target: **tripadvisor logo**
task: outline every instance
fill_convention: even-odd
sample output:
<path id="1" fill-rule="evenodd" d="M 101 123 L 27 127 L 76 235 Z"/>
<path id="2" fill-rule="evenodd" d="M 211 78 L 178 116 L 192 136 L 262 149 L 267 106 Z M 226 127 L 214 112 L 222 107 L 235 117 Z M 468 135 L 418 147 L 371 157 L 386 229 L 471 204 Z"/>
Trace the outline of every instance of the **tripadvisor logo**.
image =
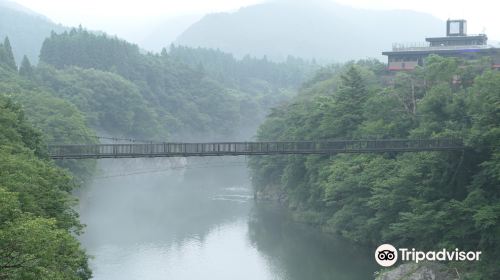
<path id="1" fill-rule="evenodd" d="M 402 261 L 411 261 L 417 263 L 423 261 L 479 261 L 480 259 L 481 251 L 460 251 L 459 249 L 451 250 L 443 249 L 439 251 L 426 251 L 428 252 L 414 250 L 414 248 L 410 250 L 406 248 L 399 248 L 399 250 L 390 244 L 382 244 L 375 251 L 375 259 L 379 265 L 386 267 L 392 266 L 397 262 L 398 258 Z"/>
<path id="2" fill-rule="evenodd" d="M 398 258 L 398 253 L 395 247 L 389 244 L 383 244 L 378 247 L 375 252 L 375 259 L 379 265 L 386 267 L 392 266 L 393 265 L 397 262 Z"/>

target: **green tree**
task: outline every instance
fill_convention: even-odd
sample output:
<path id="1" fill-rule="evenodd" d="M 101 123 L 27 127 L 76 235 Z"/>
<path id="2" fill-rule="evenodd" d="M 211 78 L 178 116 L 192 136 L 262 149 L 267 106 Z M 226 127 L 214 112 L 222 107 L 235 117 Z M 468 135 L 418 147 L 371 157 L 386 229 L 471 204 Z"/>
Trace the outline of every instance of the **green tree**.
<path id="1" fill-rule="evenodd" d="M 500 155 L 499 150 L 500 124 L 500 74 L 482 61 L 464 63 L 456 59 L 434 56 L 427 59 L 425 67 L 393 77 L 391 83 L 383 82 L 387 75 L 374 64 L 361 62 L 346 65 L 336 71 L 323 71 L 304 87 L 296 99 L 274 111 L 259 129 L 259 139 L 316 139 L 370 137 L 396 138 L 463 137 L 469 149 L 457 152 L 430 152 L 399 154 L 361 155 L 337 155 L 331 158 L 314 156 L 279 158 L 251 158 L 252 181 L 261 196 L 278 192 L 281 198 L 293 211 L 296 219 L 320 226 L 324 230 L 340 234 L 356 242 L 372 246 L 387 242 L 401 246 L 430 250 L 440 247 L 452 249 L 482 250 L 484 258 L 477 264 L 453 263 L 447 264 L 457 269 L 465 279 L 495 279 L 500 277 L 500 271 L 495 262 L 500 256 Z"/>
<path id="2" fill-rule="evenodd" d="M 1 279 L 81 279 L 89 279 L 91 275 L 86 256 L 80 247 L 77 240 L 67 231 L 57 227 L 57 223 L 54 219 L 37 218 L 27 214 L 22 214 L 19 205 L 16 194 L 0 188 L 0 199 L 3 203 L 0 206 L 1 219 L 8 218 L 0 227 L 0 273 Z"/>
<path id="3" fill-rule="evenodd" d="M 295 90 L 315 66 L 299 59 L 290 59 L 283 63 L 276 63 L 263 59 L 249 58 L 238 60 L 231 55 L 217 50 L 197 49 L 171 46 L 169 52 L 165 49 L 159 54 L 141 53 L 138 46 L 126 42 L 106 35 L 97 35 L 82 28 L 78 28 L 61 34 L 53 34 L 45 41 L 40 54 L 41 61 L 56 68 L 61 72 L 75 72 L 73 68 L 85 69 L 87 73 L 92 71 L 111 72 L 132 83 L 131 89 L 136 90 L 149 108 L 143 116 L 137 113 L 138 118 L 147 117 L 149 111 L 153 111 L 153 119 L 147 120 L 152 126 L 132 126 L 156 131 L 155 124 L 160 123 L 162 127 L 158 131 L 167 130 L 172 137 L 186 139 L 205 139 L 225 137 L 250 137 L 249 132 L 241 127 L 256 127 L 271 107 L 290 98 Z M 55 91 L 74 100 L 76 96 L 89 95 L 85 92 L 76 95 L 77 88 L 68 90 L 66 86 L 62 87 L 51 76 L 56 71 L 49 71 L 49 75 L 41 74 L 41 80 Z M 84 112 L 97 111 L 115 121 L 126 120 L 129 115 L 118 115 L 114 109 L 108 112 L 92 106 L 82 109 L 82 102 L 93 103 L 92 99 L 82 98 L 75 104 Z M 255 107 L 256 111 L 245 107 L 247 103 Z M 93 80 L 88 80 L 86 84 L 93 84 Z M 60 92 L 60 88 L 69 92 Z M 141 138 L 149 137 L 143 134 Z"/>
<path id="4" fill-rule="evenodd" d="M 8 96 L 12 97 L 5 101 L 9 109 L 18 112 L 17 116 L 22 116 L 22 120 L 29 120 L 30 124 L 20 120 L 17 125 L 21 127 L 26 126 L 25 132 L 26 136 L 22 138 L 26 146 L 35 151 L 38 156 L 46 157 L 45 145 L 41 142 L 66 144 L 77 143 L 96 143 L 95 133 L 90 129 L 84 115 L 72 104 L 60 98 L 55 97 L 55 93 L 51 92 L 46 88 L 42 89 L 37 84 L 37 79 L 29 80 L 25 79 L 15 72 L 5 69 L 8 67 L 0 67 L 0 96 Z M 65 160 L 57 163 L 62 167 L 67 168 L 73 172 L 76 181 L 82 182 L 86 180 L 91 176 L 95 169 L 95 160 L 78 161 L 74 160 Z M 35 126 L 37 130 L 31 129 L 31 125 Z M 39 137 L 33 136 L 35 132 Z"/>
<path id="5" fill-rule="evenodd" d="M 88 279 L 92 276 L 88 264 L 88 258 L 74 235 L 81 232 L 82 227 L 78 220 L 78 215 L 72 208 L 75 202 L 70 193 L 74 186 L 68 173 L 57 167 L 51 162 L 43 158 L 44 145 L 40 133 L 31 127 L 27 121 L 20 107 L 4 96 L 0 96 L 0 165 L 0 279 Z"/>
<path id="6" fill-rule="evenodd" d="M 17 69 L 11 45 L 9 40 L 8 37 L 5 37 L 3 45 L 0 48 L 0 58 L 0 63 L 3 63 L 12 69 L 18 70 Z"/>
<path id="7" fill-rule="evenodd" d="M 365 102 L 369 99 L 369 94 L 364 81 L 359 71 L 355 66 L 351 66 L 344 75 L 341 76 L 341 82 L 340 87 L 334 96 L 334 103 L 330 112 L 325 120 L 327 123 L 323 126 L 325 130 L 330 130 L 335 138 L 354 138 L 357 127 L 364 121 L 364 116 L 363 112 Z"/>
<path id="8" fill-rule="evenodd" d="M 34 72 L 33 68 L 27 56 L 23 56 L 23 61 L 22 59 L 21 65 L 19 69 L 19 73 L 20 75 L 29 79 L 33 78 Z"/>

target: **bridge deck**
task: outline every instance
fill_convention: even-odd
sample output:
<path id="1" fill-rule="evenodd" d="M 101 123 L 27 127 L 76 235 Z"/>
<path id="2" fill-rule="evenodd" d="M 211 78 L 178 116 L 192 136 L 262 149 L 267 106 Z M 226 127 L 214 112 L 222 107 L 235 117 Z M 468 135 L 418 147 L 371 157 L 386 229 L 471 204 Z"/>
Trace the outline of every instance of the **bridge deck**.
<path id="1" fill-rule="evenodd" d="M 273 142 L 231 142 L 209 143 L 162 143 L 140 144 L 108 144 L 58 145 L 48 145 L 49 156 L 54 159 L 119 158 L 162 157 L 220 156 L 257 155 L 302 154 L 326 154 L 349 153 L 367 153 L 435 151 L 456 150 L 464 149 L 463 142 L 459 139 L 387 139 L 382 140 L 353 140 L 319 141 Z"/>

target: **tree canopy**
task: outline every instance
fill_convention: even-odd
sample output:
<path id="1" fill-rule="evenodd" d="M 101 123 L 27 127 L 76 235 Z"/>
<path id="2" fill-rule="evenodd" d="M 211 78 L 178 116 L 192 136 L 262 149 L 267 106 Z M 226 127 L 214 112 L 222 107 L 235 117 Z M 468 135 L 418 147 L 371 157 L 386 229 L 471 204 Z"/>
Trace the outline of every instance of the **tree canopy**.
<path id="1" fill-rule="evenodd" d="M 110 120 L 122 118 L 123 113 L 111 108 L 105 112 L 104 107 L 113 105 L 107 103 L 123 96 L 123 111 L 129 110 L 132 100 L 125 96 L 129 91 L 133 92 L 137 102 L 135 106 L 145 113 L 140 118 L 145 121 L 150 121 L 150 125 L 142 125 L 142 129 L 168 132 L 171 138 L 184 139 L 221 139 L 249 137 L 249 133 L 240 132 L 240 127 L 249 127 L 252 131 L 264 117 L 270 107 L 278 104 L 289 97 L 315 66 L 298 59 L 290 58 L 288 62 L 280 64 L 261 59 L 248 58 L 238 61 L 228 54 L 212 50 L 171 47 L 168 53 L 165 49 L 161 54 L 143 53 L 137 46 L 116 38 L 105 35 L 97 35 L 80 28 L 59 34 L 54 34 L 44 42 L 40 56 L 41 62 L 55 67 L 57 71 L 45 66 L 39 67 L 38 72 L 40 81 L 62 96 L 70 98 L 82 111 L 108 115 L 103 117 Z M 144 137 L 152 136 L 144 131 L 129 131 L 119 124 L 112 123 L 125 134 Z M 108 100 L 99 107 L 92 98 L 105 95 Z M 120 80 L 122 87 L 117 87 L 118 83 L 110 82 Z M 109 95 L 106 89 L 117 92 Z M 96 88 L 90 88 L 94 84 L 101 84 Z M 100 119 L 99 125 L 105 125 Z M 80 81 L 75 84 L 75 79 Z"/>
<path id="2" fill-rule="evenodd" d="M 433 56 L 428 59 L 425 66 L 410 73 L 400 73 L 393 78 L 367 62 L 351 63 L 326 75 L 322 72 L 303 88 L 299 96 L 289 103 L 274 110 L 259 130 L 258 140 L 326 140 L 348 138 L 408 138 L 461 137 L 469 148 L 462 152 L 434 152 L 369 155 L 301 156 L 252 158 L 250 163 L 253 181 L 258 194 L 264 197 L 278 197 L 294 210 L 294 216 L 299 220 L 318 225 L 325 231 L 338 233 L 356 242 L 373 246 L 386 243 L 420 249 L 459 248 L 467 250 L 482 250 L 484 257 L 480 265 L 452 264 L 471 279 L 494 279 L 500 275 L 496 261 L 500 256 L 500 180 L 499 144 L 500 72 L 491 70 L 480 61 L 467 63 L 456 59 Z"/>
<path id="3" fill-rule="evenodd" d="M 0 165 L 0 279 L 89 279 L 91 274 L 87 261 L 87 257 L 73 233 L 79 233 L 82 227 L 78 220 L 78 215 L 72 208 L 75 202 L 69 192 L 73 189 L 74 185 L 70 175 L 42 157 L 44 148 L 43 141 L 40 133 L 31 126 L 24 117 L 23 110 L 10 99 L 0 95 Z"/>

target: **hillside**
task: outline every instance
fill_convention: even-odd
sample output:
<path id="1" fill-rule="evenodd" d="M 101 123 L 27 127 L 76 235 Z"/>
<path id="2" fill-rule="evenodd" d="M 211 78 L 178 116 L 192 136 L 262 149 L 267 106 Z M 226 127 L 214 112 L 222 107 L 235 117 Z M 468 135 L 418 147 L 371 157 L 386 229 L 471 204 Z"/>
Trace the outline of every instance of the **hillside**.
<path id="1" fill-rule="evenodd" d="M 28 79 L 25 75 L 30 72 L 24 69 L 20 75 L 11 64 L 12 52 L 4 44 L 0 44 L 0 53 L 7 54 L 0 57 L 0 279 L 90 279 L 92 275 L 88 265 L 88 258 L 76 236 L 82 233 L 83 225 L 79 223 L 78 214 L 74 208 L 76 200 L 70 193 L 94 171 L 94 163 L 89 161 L 67 161 L 55 163 L 48 159 L 47 144 L 52 142 L 65 143 L 95 143 L 94 134 L 87 126 L 83 115 L 70 103 L 53 96 L 52 92 L 44 90 Z"/>
<path id="2" fill-rule="evenodd" d="M 182 16 L 172 18 L 168 18 L 156 24 L 153 28 L 147 29 L 142 30 L 143 35 L 142 39 L 138 40 L 138 44 L 143 48 L 147 50 L 158 52 L 163 48 L 169 45 L 175 41 L 178 36 L 194 23 L 201 19 L 204 15 L 198 14 Z"/>
<path id="3" fill-rule="evenodd" d="M 210 14 L 191 26 L 177 38 L 176 44 L 197 47 L 219 48 L 224 51 L 232 53 L 238 57 L 250 54 L 259 57 L 266 55 L 270 58 L 276 60 L 284 60 L 289 55 L 309 59 L 313 58 L 330 61 L 344 61 L 369 57 L 381 58 L 380 52 L 391 48 L 393 42 L 409 42 L 420 41 L 427 36 L 441 35 L 444 31 L 442 22 L 430 15 L 411 11 L 377 11 L 357 9 L 336 4 L 326 0 L 306 1 L 277 1 L 246 7 L 232 13 L 224 13 Z"/>
<path id="4" fill-rule="evenodd" d="M 172 47 L 169 54 L 165 49 L 161 54 L 142 53 L 138 46 L 119 39 L 105 35 L 96 35 L 81 28 L 53 35 L 45 41 L 41 50 L 40 60 L 51 67 L 38 66 L 39 78 L 44 85 L 57 92 L 58 96 L 72 101 L 79 109 L 87 113 L 90 122 L 93 126 L 116 135 L 120 134 L 135 137 L 154 137 L 164 139 L 164 132 L 168 132 L 173 139 L 247 139 L 254 134 L 256 128 L 267 113 L 268 109 L 290 96 L 315 66 L 297 59 L 291 59 L 286 63 L 275 63 L 262 59 L 248 58 L 238 63 L 231 55 L 209 50 Z M 125 116 L 129 116 L 133 123 L 123 122 Z M 117 106 L 119 100 L 126 103 Z M 133 108 L 129 108 L 128 104 L 133 104 Z"/>
<path id="5" fill-rule="evenodd" d="M 295 218 L 309 224 L 315 224 L 325 231 L 341 235 L 354 242 L 375 248 L 380 244 L 389 243 L 399 247 L 419 248 L 430 250 L 436 248 L 457 248 L 482 252 L 484 258 L 479 262 L 451 262 L 446 264 L 466 279 L 499 279 L 500 267 L 494 264 L 500 253 L 500 200 L 498 194 L 500 184 L 499 115 L 499 103 L 500 73 L 479 62 L 464 62 L 457 59 L 430 56 L 423 67 L 411 72 L 398 74 L 390 86 L 383 82 L 383 74 L 377 66 L 364 63 L 348 64 L 336 72 L 319 76 L 302 88 L 300 96 L 288 105 L 275 108 L 259 130 L 258 139 L 262 141 L 277 140 L 318 140 L 337 139 L 461 137 L 469 148 L 465 151 L 342 155 L 327 156 L 317 155 L 300 155 L 252 157 L 250 162 L 251 176 L 258 197 L 278 199 L 291 209 Z"/>
<path id="6" fill-rule="evenodd" d="M 31 62 L 37 63 L 40 49 L 45 38 L 50 36 L 51 31 L 61 32 L 67 29 L 61 25 L 55 24 L 47 18 L 28 9 L 18 4 L 5 0 L 0 0 L 0 38 L 9 37 L 17 64 L 21 62 L 23 55 L 27 55 Z"/>

